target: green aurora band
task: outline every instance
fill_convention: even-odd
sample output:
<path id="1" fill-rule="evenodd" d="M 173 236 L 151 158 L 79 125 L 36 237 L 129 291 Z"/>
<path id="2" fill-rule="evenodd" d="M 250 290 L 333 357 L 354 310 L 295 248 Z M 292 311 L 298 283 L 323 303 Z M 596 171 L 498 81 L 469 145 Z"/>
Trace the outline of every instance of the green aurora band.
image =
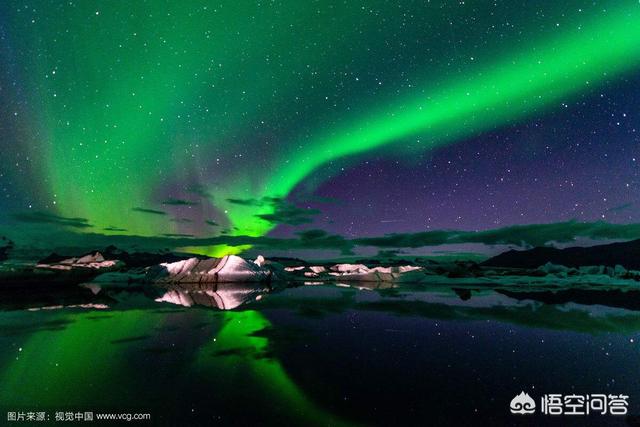
<path id="1" fill-rule="evenodd" d="M 558 5 L 556 13 L 563 25 L 554 32 L 534 35 L 514 50 L 495 39 L 483 51 L 487 57 L 475 60 L 453 73 L 442 64 L 411 71 L 411 90 L 385 89 L 375 96 L 358 95 L 351 106 L 335 111 L 323 107 L 301 115 L 304 123 L 282 122 L 274 144 L 253 143 L 262 117 L 274 122 L 279 116 L 268 111 L 285 111 L 284 117 L 296 117 L 300 105 L 289 105 L 303 83 L 316 88 L 314 94 L 334 87 L 330 81 L 315 85 L 301 74 L 335 61 L 366 63 L 368 53 L 349 50 L 350 38 L 371 39 L 383 45 L 374 31 L 380 20 L 359 14 L 361 7 L 332 5 L 326 14 L 291 0 L 281 7 L 263 7 L 247 2 L 233 2 L 213 7 L 197 1 L 144 4 L 101 3 L 80 2 L 47 10 L 47 18 L 31 19 L 31 9 L 7 8 L 16 34 L 38 34 L 13 40 L 24 52 L 43 51 L 40 55 L 23 59 L 24 79 L 30 81 L 29 108 L 32 115 L 23 126 L 36 128 L 31 141 L 23 142 L 34 160 L 32 172 L 42 198 L 56 201 L 52 207 L 62 216 L 87 218 L 96 230 L 109 234 L 134 234 L 142 236 L 184 232 L 180 224 L 169 222 L 170 215 L 150 215 L 131 210 L 135 207 L 160 208 L 162 200 L 177 196 L 174 190 L 195 182 L 206 190 L 201 210 L 237 235 L 262 236 L 275 226 L 255 215 L 273 213 L 272 205 L 238 205 L 227 199 L 283 197 L 327 164 L 388 146 L 399 152 L 410 152 L 402 142 L 420 140 L 418 149 L 426 150 L 554 110 L 559 103 L 634 69 L 640 64 L 640 6 L 635 2 L 612 2 L 609 6 L 568 12 Z M 214 255 L 234 250 L 226 247 L 189 249 Z M 255 158 L 229 162 L 247 151 Z M 391 13 L 390 6 L 374 2 L 370 5 Z M 435 46 L 432 55 L 439 55 L 448 46 Z M 212 234 L 204 224 L 195 234 Z M 430 8 L 434 24 L 443 18 Z M 216 171 L 219 156 L 228 163 Z M 527 14 L 519 18 L 526 32 Z M 516 22 L 519 13 L 509 11 Z M 331 58 L 323 54 L 330 46 Z"/>
<path id="2" fill-rule="evenodd" d="M 322 165 L 333 160 L 367 151 L 417 135 L 426 136 L 425 149 L 512 122 L 526 115 L 534 114 L 555 101 L 572 95 L 587 86 L 608 78 L 609 74 L 619 73 L 634 69 L 640 62 L 640 7 L 610 15 L 607 20 L 594 21 L 589 27 L 554 40 L 548 40 L 533 54 L 515 55 L 499 62 L 487 70 L 480 70 L 464 79 L 457 79 L 430 95 L 407 99 L 371 113 L 344 128 L 335 129 L 306 143 L 304 157 L 282 161 L 282 167 L 273 174 L 260 194 L 272 197 L 284 197 L 301 181 Z M 230 211 L 232 222 L 239 225 L 253 224 L 248 235 L 264 234 L 270 228 L 262 221 L 251 220 L 255 212 L 240 212 Z"/>

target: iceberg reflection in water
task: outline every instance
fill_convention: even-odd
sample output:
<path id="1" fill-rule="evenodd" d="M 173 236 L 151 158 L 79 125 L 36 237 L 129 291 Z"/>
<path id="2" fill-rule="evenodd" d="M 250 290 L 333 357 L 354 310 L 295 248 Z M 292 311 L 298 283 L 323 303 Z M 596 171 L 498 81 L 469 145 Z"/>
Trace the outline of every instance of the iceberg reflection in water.
<path id="1" fill-rule="evenodd" d="M 263 295 L 272 289 L 268 286 L 261 284 L 231 283 L 220 283 L 216 284 L 194 284 L 172 285 L 168 286 L 165 293 L 154 300 L 158 302 L 165 302 L 189 307 L 197 305 L 220 309 L 221 310 L 230 310 L 255 300 L 259 300 Z"/>
<path id="2" fill-rule="evenodd" d="M 141 285 L 121 283 L 96 283 L 88 287 L 57 288 L 50 296 L 42 288 L 39 293 L 2 295 L 0 346 L 7 350 L 0 355 L 0 403 L 12 408 L 24 407 L 38 401 L 45 408 L 72 407 L 78 410 L 119 409 L 133 406 L 152 415 L 159 425 L 190 421 L 198 424 L 213 420 L 221 424 L 390 425 L 415 425 L 471 422 L 480 416 L 497 424 L 514 422 L 508 406 L 515 395 L 525 390 L 535 401 L 543 393 L 622 393 L 630 395 L 630 414 L 639 413 L 640 386 L 631 373 L 640 371 L 640 313 L 638 291 L 605 290 L 600 287 L 574 289 L 520 288 L 472 286 L 463 287 L 381 282 L 351 282 L 331 284 L 295 283 L 230 283 Z M 600 421 L 624 423 L 625 417 Z"/>

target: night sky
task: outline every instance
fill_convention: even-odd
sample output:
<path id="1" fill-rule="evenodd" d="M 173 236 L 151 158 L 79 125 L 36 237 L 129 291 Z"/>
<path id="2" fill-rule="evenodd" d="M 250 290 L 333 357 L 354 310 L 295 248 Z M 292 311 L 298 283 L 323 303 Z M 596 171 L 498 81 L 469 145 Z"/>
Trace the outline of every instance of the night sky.
<path id="1" fill-rule="evenodd" d="M 450 230 L 479 231 L 559 223 L 582 230 L 561 238 L 548 237 L 540 242 L 640 237 L 638 158 L 640 137 L 640 4 L 636 1 L 465 2 L 461 1 L 265 1 L 261 2 L 149 1 L 124 2 L 66 1 L 4 1 L 0 7 L 0 230 L 14 241 L 54 245 L 62 241 L 122 242 L 135 236 L 165 246 L 214 255 L 245 250 L 265 239 L 302 239 L 299 248 L 341 249 L 338 240 Z M 519 243 L 509 238 L 485 243 Z"/>

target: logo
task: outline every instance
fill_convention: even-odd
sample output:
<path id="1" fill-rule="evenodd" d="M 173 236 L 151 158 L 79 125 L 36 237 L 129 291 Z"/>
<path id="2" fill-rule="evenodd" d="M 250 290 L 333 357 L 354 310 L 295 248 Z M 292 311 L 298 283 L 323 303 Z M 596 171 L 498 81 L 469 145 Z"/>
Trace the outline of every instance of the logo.
<path id="1" fill-rule="evenodd" d="M 516 414 L 531 414 L 535 412 L 536 405 L 533 399 L 529 395 L 523 391 L 517 395 L 511 400 L 510 405 L 510 409 L 511 413 Z"/>
<path id="2" fill-rule="evenodd" d="M 629 396 L 624 394 L 584 394 L 586 395 L 572 394 L 567 395 L 559 394 L 543 394 L 540 399 L 540 414 L 556 416 L 559 415 L 568 415 L 573 416 L 598 414 L 615 416 L 628 415 Z M 511 400 L 510 405 L 510 412 L 513 414 L 533 414 L 536 410 L 536 404 L 529 394 L 523 391 Z"/>

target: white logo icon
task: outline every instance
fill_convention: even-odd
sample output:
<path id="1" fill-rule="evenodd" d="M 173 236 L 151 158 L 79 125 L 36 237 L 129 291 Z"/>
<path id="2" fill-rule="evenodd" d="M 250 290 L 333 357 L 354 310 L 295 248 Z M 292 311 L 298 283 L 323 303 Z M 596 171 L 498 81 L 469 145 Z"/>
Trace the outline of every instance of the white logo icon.
<path id="1" fill-rule="evenodd" d="M 536 405 L 533 399 L 526 393 L 523 391 L 518 395 L 517 395 L 511 400 L 510 405 L 510 409 L 511 413 L 516 414 L 531 414 L 535 412 Z"/>

